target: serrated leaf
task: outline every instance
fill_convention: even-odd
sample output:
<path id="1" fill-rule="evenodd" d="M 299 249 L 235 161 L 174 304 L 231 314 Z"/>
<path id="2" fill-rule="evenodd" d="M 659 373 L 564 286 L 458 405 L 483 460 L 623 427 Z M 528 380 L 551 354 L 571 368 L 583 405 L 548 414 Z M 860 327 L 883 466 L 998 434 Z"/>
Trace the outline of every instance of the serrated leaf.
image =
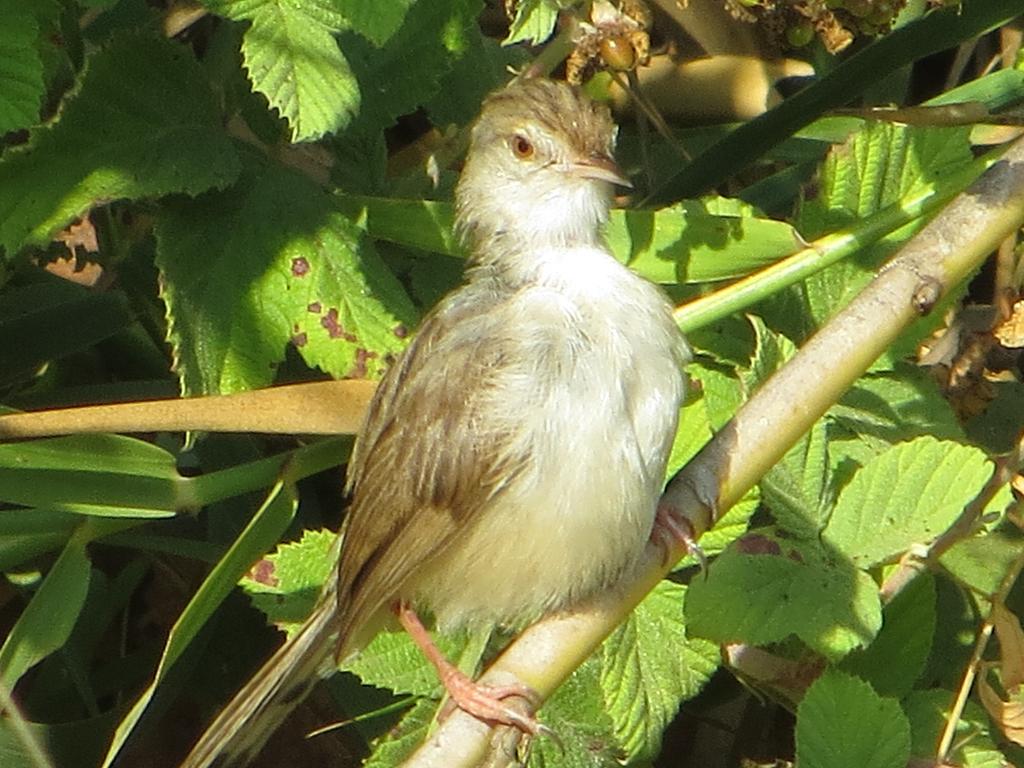
<path id="1" fill-rule="evenodd" d="M 417 0 L 337 0 L 336 5 L 350 27 L 378 46 L 385 44 L 401 26 L 408 10 Z"/>
<path id="2" fill-rule="evenodd" d="M 374 377 L 386 367 L 386 357 L 401 350 L 406 329 L 415 326 L 415 312 L 399 283 L 383 264 L 360 229 L 333 208 L 330 198 L 307 178 L 278 166 L 250 169 L 242 186 L 196 200 L 169 203 L 156 228 L 158 247 L 157 262 L 162 272 L 172 340 L 185 392 L 229 392 L 265 386 L 273 379 L 274 369 L 291 341 L 305 360 L 338 378 L 347 376 Z"/>
<path id="3" fill-rule="evenodd" d="M 887 561 L 905 551 L 914 544 L 929 542 L 948 528 L 967 504 L 976 496 L 993 472 L 993 466 L 982 451 L 975 448 L 929 437 L 921 437 L 883 452 L 862 467 L 840 494 L 830 519 L 823 533 L 823 539 L 860 567 L 868 567 Z"/>
<path id="4" fill-rule="evenodd" d="M 357 655 L 343 664 L 341 668 L 355 674 L 365 683 L 390 690 L 397 694 L 410 694 L 432 699 L 435 707 L 443 691 L 435 669 L 408 635 L 401 631 L 381 631 Z M 469 673 L 474 676 L 481 649 L 474 636 L 467 632 L 432 633 L 434 641 L 445 657 L 462 668 L 464 661 L 469 665 Z M 466 659 L 461 658 L 468 651 L 471 658 Z M 472 657 L 475 648 L 477 657 Z"/>
<path id="5" fill-rule="evenodd" d="M 796 347 L 794 343 L 783 335 L 773 331 L 767 327 L 761 319 L 755 316 L 748 316 L 755 333 L 755 351 L 749 369 L 743 376 L 743 383 L 748 393 L 755 391 L 758 386 L 776 371 L 796 353 Z"/>
<path id="6" fill-rule="evenodd" d="M 4 20 L 0 27 L 0 135 L 33 125 L 37 122 L 44 92 L 43 65 L 35 46 L 39 30 L 36 20 L 29 14 L 13 9 L 6 3 L 0 3 L 0 14 Z"/>
<path id="7" fill-rule="evenodd" d="M 733 416 L 743 401 L 741 387 L 736 377 L 715 367 L 703 364 L 700 360 L 687 367 L 693 377 L 699 381 L 711 426 L 713 430 L 719 430 Z"/>
<path id="8" fill-rule="evenodd" d="M 909 693 L 924 669 L 929 655 L 936 626 L 936 596 L 933 576 L 927 573 L 917 578 L 884 609 L 882 628 L 870 646 L 862 651 L 856 651 L 843 661 L 842 669 L 870 683 L 879 695 L 901 697 Z"/>
<path id="9" fill-rule="evenodd" d="M 932 377 L 917 367 L 900 366 L 899 370 L 893 373 L 873 374 L 861 377 L 828 413 L 828 418 L 858 434 L 871 434 L 892 443 L 921 435 L 930 435 L 940 439 L 963 440 L 963 432 L 947 400 L 939 390 Z"/>
<path id="10" fill-rule="evenodd" d="M 895 699 L 879 697 L 866 681 L 829 669 L 811 685 L 797 710 L 796 740 L 796 768 L 892 768 L 906 765 L 910 754 L 911 739 L 909 722 Z"/>
<path id="11" fill-rule="evenodd" d="M 508 34 L 501 44 L 510 45 L 520 42 L 527 42 L 532 45 L 538 45 L 551 36 L 558 18 L 559 4 L 556 0 L 521 0 L 518 5 L 515 17 L 510 26 Z"/>
<path id="12" fill-rule="evenodd" d="M 8 152 L 0 161 L 0 245 L 11 255 L 27 244 L 44 244 L 56 232 L 94 205 L 122 198 L 134 199 L 176 192 L 194 195 L 211 188 L 225 186 L 236 178 L 240 167 L 234 147 L 222 131 L 216 103 L 200 68 L 186 48 L 162 38 L 135 35 L 119 38 L 89 59 L 80 88 L 65 102 L 57 122 L 34 130 L 27 145 Z"/>
<path id="13" fill-rule="evenodd" d="M 617 768 L 623 764 L 624 753 L 612 737 L 612 723 L 605 710 L 600 680 L 602 663 L 600 650 L 585 661 L 556 691 L 539 713 L 539 718 L 558 735 L 559 744 L 552 739 L 541 739 L 534 742 L 527 765 L 531 768 Z"/>
<path id="14" fill-rule="evenodd" d="M 683 617 L 683 605 L 686 587 L 663 580 L 637 607 L 630 616 L 602 645 L 601 685 L 608 713 L 612 720 L 616 739 L 630 759 L 656 756 L 663 732 L 675 715 L 680 702 L 695 696 L 718 667 L 720 654 L 717 646 L 706 641 L 686 638 Z"/>
<path id="15" fill-rule="evenodd" d="M 279 0 L 204 0 L 204 4 L 214 12 L 234 20 L 252 22 L 243 37 L 242 49 L 244 65 L 255 90 L 265 95 L 270 104 L 290 125 L 293 142 L 311 140 L 336 131 L 348 124 L 360 107 L 360 90 L 347 60 L 339 48 L 334 35 L 347 27 L 347 20 L 331 0 L 313 0 L 303 3 L 283 2 Z"/>
<path id="16" fill-rule="evenodd" d="M 688 385 L 688 396 L 680 412 L 677 431 L 666 467 L 666 478 L 670 478 L 696 454 L 702 446 L 710 440 L 713 434 L 710 426 L 704 397 L 693 398 L 691 381 Z"/>
<path id="17" fill-rule="evenodd" d="M 311 612 L 322 587 L 330 573 L 337 555 L 336 547 L 340 542 L 337 534 L 329 530 L 306 530 L 299 541 L 283 544 L 256 564 L 240 582 L 240 586 L 250 597 L 254 605 L 266 615 L 268 620 L 291 636 Z"/>
<path id="18" fill-rule="evenodd" d="M 813 649 L 831 659 L 840 659 L 855 648 L 867 646 L 881 626 L 881 608 L 875 582 L 842 558 L 820 549 L 816 542 L 803 542 L 776 538 L 767 530 L 752 531 L 727 549 L 710 567 L 706 579 L 694 581 L 688 589 L 685 614 L 689 633 L 721 643 L 744 642 L 754 644 L 778 642 L 794 635 Z"/>
<path id="19" fill-rule="evenodd" d="M 819 420 L 762 479 L 760 483 L 766 505 L 781 529 L 799 537 L 806 538 L 817 535 L 825 521 L 831 506 L 829 481 L 830 473 L 827 429 L 823 421 Z"/>
<path id="20" fill-rule="evenodd" d="M 373 744 L 373 752 L 363 765 L 363 768 L 393 768 L 404 763 L 423 742 L 433 721 L 436 708 L 436 702 L 422 700 L 417 702 L 398 724 Z"/>
<path id="21" fill-rule="evenodd" d="M 1019 532 L 1014 527 L 1009 530 L 1000 529 L 992 532 L 983 532 L 957 542 L 939 558 L 942 567 L 947 570 L 961 583 L 981 595 L 992 595 L 997 592 L 1006 573 L 1010 572 L 1014 561 L 1019 557 L 1023 544 Z"/>
<path id="22" fill-rule="evenodd" d="M 866 217 L 896 203 L 903 197 L 929 187 L 972 160 L 968 127 L 941 128 L 904 126 L 893 123 L 868 123 L 844 144 L 832 149 L 820 172 L 817 198 L 805 204 L 800 213 L 798 228 L 809 239 Z M 926 223 L 919 220 L 894 232 L 863 251 L 854 259 L 847 259 L 810 277 L 805 283 L 806 299 L 814 320 L 820 326 L 872 278 L 878 261 Z"/>
<path id="23" fill-rule="evenodd" d="M 371 135 L 390 126 L 398 116 L 410 113 L 429 102 L 440 88 L 441 79 L 471 46 L 471 41 L 480 34 L 476 22 L 482 3 L 478 0 L 423 0 L 411 6 L 401 26 L 382 48 L 376 48 L 359 35 L 345 34 L 340 40 L 362 90 L 373 97 L 365 99 L 359 116 L 350 130 Z"/>

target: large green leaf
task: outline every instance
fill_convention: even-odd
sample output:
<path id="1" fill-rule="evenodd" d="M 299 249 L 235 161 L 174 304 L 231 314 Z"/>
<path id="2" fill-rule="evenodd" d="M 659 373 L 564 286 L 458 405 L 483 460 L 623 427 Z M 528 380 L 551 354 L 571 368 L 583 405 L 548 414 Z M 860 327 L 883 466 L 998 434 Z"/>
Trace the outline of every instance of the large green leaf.
<path id="1" fill-rule="evenodd" d="M 601 649 L 601 687 L 617 741 L 630 757 L 654 757 L 659 750 L 663 731 L 675 715 L 680 702 L 696 695 L 719 665 L 720 653 L 716 645 L 703 640 L 686 638 L 683 617 L 683 604 L 686 588 L 668 581 L 662 581 L 640 604 L 621 627 L 606 640 Z"/>
<path id="2" fill-rule="evenodd" d="M 868 684 L 856 678 L 834 671 L 828 671 L 811 685 L 797 710 L 796 745 L 796 764 L 798 768 L 892 768 L 906 765 L 910 754 L 911 737 L 909 723 L 896 700 L 878 696 Z"/>
<path id="3" fill-rule="evenodd" d="M 831 659 L 840 659 L 856 648 L 864 647 L 873 639 L 881 624 L 881 607 L 874 581 L 838 554 L 824 550 L 815 542 L 802 542 L 774 536 L 763 530 L 749 533 L 720 555 L 709 569 L 707 578 L 690 584 L 685 605 L 687 625 L 691 633 L 720 643 L 743 642 L 758 644 L 778 642 L 795 635 L 813 649 Z"/>
<path id="4" fill-rule="evenodd" d="M 35 47 L 39 29 L 35 17 L 9 0 L 0 3 L 0 15 L 3 19 L 0 29 L 0 134 L 34 125 L 38 120 L 44 89 L 42 62 Z"/>
<path id="5" fill-rule="evenodd" d="M 839 495 L 834 511 L 822 535 L 824 540 L 848 557 L 860 567 L 869 567 L 896 557 L 915 544 L 928 543 L 948 528 L 971 500 L 978 494 L 993 472 L 993 466 L 984 453 L 975 448 L 926 436 L 896 446 L 878 456 L 861 469 Z"/>
<path id="6" fill-rule="evenodd" d="M 252 164 L 241 187 L 168 205 L 157 224 L 158 256 L 178 370 L 186 393 L 230 392 L 264 386 L 272 381 L 276 364 L 283 359 L 287 343 L 292 343 L 305 360 L 338 378 L 376 376 L 387 366 L 387 357 L 403 348 L 406 331 L 415 325 L 415 311 L 401 286 L 380 260 L 360 229 L 335 209 L 330 198 L 303 175 L 277 167 Z"/>
<path id="7" fill-rule="evenodd" d="M 186 48 L 156 36 L 133 35 L 119 38 L 90 57 L 80 86 L 66 101 L 56 122 L 34 130 L 27 144 L 5 154 L 0 161 L 0 245 L 11 255 L 25 245 L 46 243 L 54 233 L 93 206 L 121 198 L 141 198 L 176 192 L 195 194 L 213 187 L 222 187 L 234 180 L 240 168 L 234 148 L 221 129 L 216 101 L 197 62 Z"/>
<path id="8" fill-rule="evenodd" d="M 278 111 L 289 123 L 294 141 L 315 139 L 346 126 L 360 106 L 360 92 L 348 62 L 340 50 L 334 36 L 348 25 L 339 8 L 329 0 L 310 0 L 298 3 L 275 0 L 204 0 L 205 6 L 216 13 L 237 21 L 249 21 L 251 25 L 244 35 L 242 46 L 244 64 L 254 88 L 267 97 L 271 107 Z"/>

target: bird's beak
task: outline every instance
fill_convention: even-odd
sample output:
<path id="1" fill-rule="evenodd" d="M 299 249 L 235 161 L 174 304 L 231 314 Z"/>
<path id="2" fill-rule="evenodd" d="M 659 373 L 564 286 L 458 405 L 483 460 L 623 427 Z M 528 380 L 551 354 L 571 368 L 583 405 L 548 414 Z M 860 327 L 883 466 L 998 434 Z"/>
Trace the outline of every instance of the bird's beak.
<path id="1" fill-rule="evenodd" d="M 628 188 L 634 187 L 611 157 L 601 155 L 596 155 L 585 158 L 581 158 L 569 166 L 569 171 L 582 178 L 597 180 Z"/>

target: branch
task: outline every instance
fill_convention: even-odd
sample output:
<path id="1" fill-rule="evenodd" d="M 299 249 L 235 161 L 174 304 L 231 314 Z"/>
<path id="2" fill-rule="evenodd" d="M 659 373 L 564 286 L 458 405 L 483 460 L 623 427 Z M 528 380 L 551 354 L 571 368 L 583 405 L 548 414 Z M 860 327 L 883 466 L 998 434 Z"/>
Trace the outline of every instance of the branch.
<path id="1" fill-rule="evenodd" d="M 355 434 L 361 426 L 365 411 L 376 387 L 376 381 L 352 379 L 288 385 L 227 395 L 109 404 L 0 415 L 0 440 L 71 434 L 103 432 L 205 431 L 295 434 Z"/>
<path id="2" fill-rule="evenodd" d="M 839 397 L 915 319 L 928 311 L 984 261 L 988 254 L 1024 221 L 1024 140 L 1017 141 L 1005 156 L 913 238 L 864 291 L 807 343 L 788 364 L 767 381 L 702 451 L 670 482 L 662 501 L 688 517 L 698 536 L 762 477 Z M 532 687 L 542 699 L 548 698 L 665 575 L 684 552 L 674 551 L 666 561 L 652 546 L 639 576 L 617 594 L 606 594 L 572 614 L 551 616 L 530 627 L 499 657 L 481 679 L 486 684 L 502 684 L 514 679 Z M 467 768 L 478 765 L 489 753 L 493 729 L 458 710 L 445 721 L 405 764 L 409 768 Z"/>

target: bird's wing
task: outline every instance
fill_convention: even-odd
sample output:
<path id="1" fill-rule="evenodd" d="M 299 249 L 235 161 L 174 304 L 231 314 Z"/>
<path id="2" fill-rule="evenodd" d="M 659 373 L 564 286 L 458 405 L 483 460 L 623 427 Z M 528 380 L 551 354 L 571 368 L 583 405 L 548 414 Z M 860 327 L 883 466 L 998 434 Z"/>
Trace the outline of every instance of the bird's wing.
<path id="1" fill-rule="evenodd" d="M 389 371 L 378 389 L 349 467 L 349 486 L 354 494 L 346 524 L 338 575 L 338 603 L 341 616 L 342 656 L 346 651 L 345 642 L 375 613 L 396 596 L 417 567 L 441 552 L 467 523 L 515 477 L 529 459 L 529 447 L 524 437 L 486 417 L 496 394 L 509 376 L 528 376 L 516 332 L 502 316 L 502 302 L 495 294 L 471 284 L 450 297 L 425 319 L 415 339 Z"/>

